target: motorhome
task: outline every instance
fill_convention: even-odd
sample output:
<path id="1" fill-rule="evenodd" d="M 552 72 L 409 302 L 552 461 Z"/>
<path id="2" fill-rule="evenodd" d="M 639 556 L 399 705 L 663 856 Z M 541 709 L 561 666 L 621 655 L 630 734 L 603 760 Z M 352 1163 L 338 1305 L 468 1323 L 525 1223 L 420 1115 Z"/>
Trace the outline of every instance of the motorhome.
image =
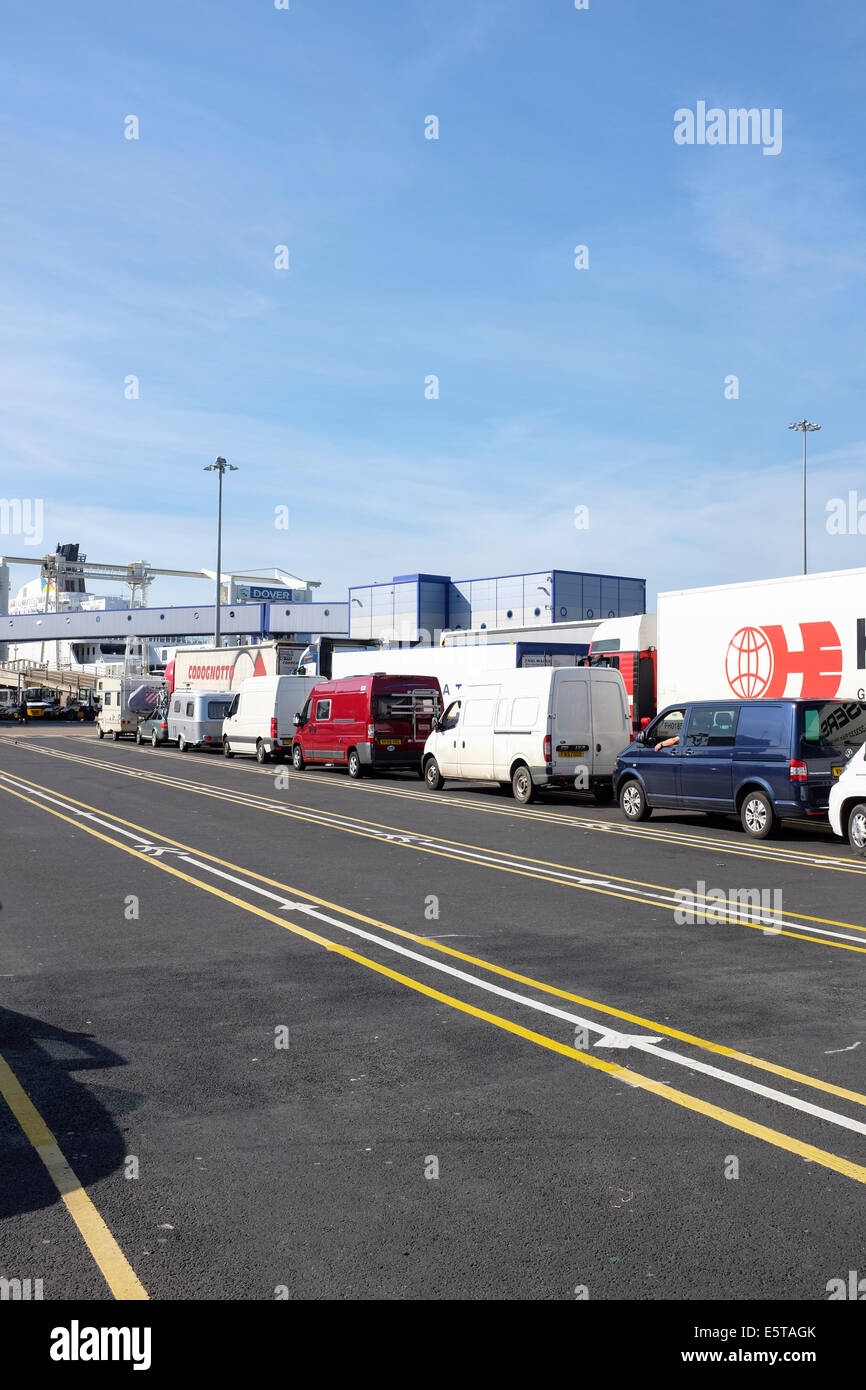
<path id="1" fill-rule="evenodd" d="M 618 754 L 628 745 L 632 731 L 624 683 L 618 670 L 585 667 L 522 669 L 492 673 L 484 683 L 467 683 L 444 710 L 423 750 L 423 773 L 428 789 L 438 790 L 450 779 L 495 782 L 511 790 L 516 800 L 526 804 L 547 788 L 591 790 L 601 802 L 612 796 L 612 777 Z"/>
<path id="2" fill-rule="evenodd" d="M 99 738 L 103 739 L 107 733 L 116 741 L 123 736 L 135 737 L 140 715 L 154 711 L 167 694 L 167 683 L 162 677 L 135 675 L 99 677 L 96 684 L 96 695 L 101 707 L 95 721 Z"/>

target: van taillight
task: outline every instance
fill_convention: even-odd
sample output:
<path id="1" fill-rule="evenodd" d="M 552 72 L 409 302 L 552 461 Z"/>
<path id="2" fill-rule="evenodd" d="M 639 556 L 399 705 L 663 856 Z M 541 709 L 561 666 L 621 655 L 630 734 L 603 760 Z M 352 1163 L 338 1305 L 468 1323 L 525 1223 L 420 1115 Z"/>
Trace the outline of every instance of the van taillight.
<path id="1" fill-rule="evenodd" d="M 374 738 L 375 731 L 375 727 L 374 723 L 368 723 L 367 730 L 367 737 L 370 741 Z"/>
<path id="2" fill-rule="evenodd" d="M 276 740 L 278 737 L 278 732 L 277 719 L 272 716 L 270 723 L 270 735 L 271 739 Z"/>
<path id="3" fill-rule="evenodd" d="M 551 762 L 551 735 L 544 736 L 543 745 L 543 756 L 545 762 Z"/>
<path id="4" fill-rule="evenodd" d="M 789 775 L 791 782 L 806 782 L 808 779 L 808 767 L 806 761 L 790 759 Z"/>

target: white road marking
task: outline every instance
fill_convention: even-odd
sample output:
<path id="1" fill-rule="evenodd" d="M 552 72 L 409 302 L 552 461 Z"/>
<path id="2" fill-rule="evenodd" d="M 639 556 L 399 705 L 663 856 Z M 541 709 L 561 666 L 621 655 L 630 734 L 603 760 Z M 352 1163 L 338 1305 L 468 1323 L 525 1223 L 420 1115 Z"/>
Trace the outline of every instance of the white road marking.
<path id="1" fill-rule="evenodd" d="M 445 962 L 434 959 L 400 943 L 341 920 L 308 903 L 291 900 L 264 887 L 180 850 L 178 857 L 193 866 L 274 902 L 287 911 L 300 913 L 452 977 L 472 986 L 543 1014 L 601 1034 L 602 1038 L 621 1037 L 628 1040 L 627 1045 L 664 1061 L 678 1065 L 856 1133 L 866 1135 L 866 1122 L 856 1120 L 760 1083 L 664 1047 L 652 1036 L 616 1034 L 607 1023 L 603 1024 L 480 978 Z M 27 789 L 71 815 L 102 825 L 135 842 L 146 854 L 158 847 L 144 835 L 116 825 L 109 820 L 71 805 L 60 795 L 28 787 Z M 14 785 L 15 780 L 0 772 L 0 777 Z"/>

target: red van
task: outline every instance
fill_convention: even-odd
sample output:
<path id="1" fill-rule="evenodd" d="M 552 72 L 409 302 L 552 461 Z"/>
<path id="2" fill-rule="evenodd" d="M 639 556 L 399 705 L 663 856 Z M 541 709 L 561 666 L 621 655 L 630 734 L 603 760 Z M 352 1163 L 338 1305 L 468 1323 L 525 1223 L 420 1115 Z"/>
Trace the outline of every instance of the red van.
<path id="1" fill-rule="evenodd" d="M 441 711 L 442 697 L 438 679 L 429 676 L 391 675 L 380 672 L 318 683 L 312 690 L 300 714 L 296 715 L 292 749 L 292 763 L 299 771 L 308 763 L 344 765 L 354 779 L 375 770 L 409 768 L 421 774 L 421 756 L 432 727 L 432 718 Z"/>

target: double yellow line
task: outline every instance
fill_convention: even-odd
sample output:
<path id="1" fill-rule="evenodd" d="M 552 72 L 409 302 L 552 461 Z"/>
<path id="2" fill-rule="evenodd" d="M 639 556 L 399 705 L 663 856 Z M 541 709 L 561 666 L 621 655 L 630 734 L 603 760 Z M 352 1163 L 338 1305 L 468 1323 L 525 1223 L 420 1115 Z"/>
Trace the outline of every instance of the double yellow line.
<path id="1" fill-rule="evenodd" d="M 649 1020 L 535 980 L 437 942 L 390 925 L 252 871 L 74 799 L 16 777 L 22 790 L 16 791 L 5 781 L 1 789 L 119 850 L 223 901 L 410 989 L 522 1039 L 667 1100 L 680 1107 L 699 1114 L 866 1185 L 866 1167 L 632 1070 L 558 1041 L 432 987 L 316 932 L 172 865 L 87 824 L 80 815 L 66 813 L 71 807 L 91 812 L 168 845 L 352 919 L 366 923 L 494 973 L 682 1041 L 865 1106 L 864 1095 Z M 25 789 L 46 793 L 67 804 L 65 810 L 54 809 L 36 797 L 25 795 Z"/>

